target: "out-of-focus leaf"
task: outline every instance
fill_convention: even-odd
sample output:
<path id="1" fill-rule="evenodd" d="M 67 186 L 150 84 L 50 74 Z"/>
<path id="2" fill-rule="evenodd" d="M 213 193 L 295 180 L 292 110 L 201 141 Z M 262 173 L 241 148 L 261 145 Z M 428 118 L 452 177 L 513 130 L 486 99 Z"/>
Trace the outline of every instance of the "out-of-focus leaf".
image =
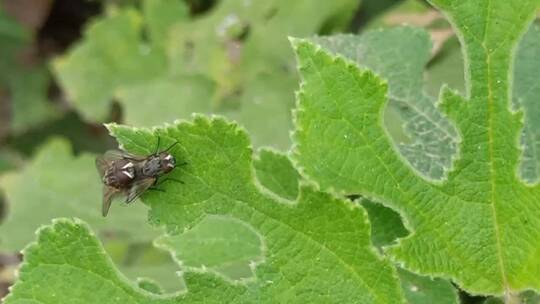
<path id="1" fill-rule="evenodd" d="M 58 118 L 47 122 L 39 128 L 28 130 L 19 134 L 9 140 L 9 146 L 26 156 L 30 158 L 37 149 L 46 142 L 52 136 L 67 138 L 73 146 L 75 153 L 83 151 L 98 153 L 117 145 L 102 126 L 92 126 L 85 124 L 77 114 L 73 112 L 68 112 Z"/>
<path id="2" fill-rule="evenodd" d="M 147 125 L 158 124 L 166 121 L 171 122 L 181 117 L 188 117 L 193 113 L 210 113 L 212 108 L 211 101 L 211 97 L 214 90 L 214 84 L 204 77 L 177 76 L 177 77 L 155 79 L 139 85 L 134 85 L 119 89 L 117 96 L 122 102 L 124 106 L 124 113 L 129 123 L 140 125 Z"/>
<path id="3" fill-rule="evenodd" d="M 164 45 L 167 41 L 171 27 L 180 20 L 188 18 L 189 12 L 188 8 L 184 1 L 180 0 L 147 0 L 142 2 L 143 8 L 143 13 L 147 31 L 151 42 L 158 47 L 164 47 Z"/>
<path id="4" fill-rule="evenodd" d="M 162 75 L 166 70 L 166 60 L 164 52 L 160 49 L 153 48 L 150 44 L 142 41 L 142 34 L 143 18 L 137 10 L 129 9 L 115 10 L 111 9 L 106 17 L 98 20 L 91 24 L 85 32 L 83 40 L 79 43 L 66 55 L 55 60 L 53 65 L 58 81 L 71 100 L 87 120 L 94 121 L 103 121 L 109 112 L 110 102 L 118 88 L 127 85 L 143 83 Z"/>
<path id="5" fill-rule="evenodd" d="M 33 35 L 25 29 L 14 20 L 5 14 L 0 7 L 0 91 L 6 91 L 7 101 L 11 105 L 2 110 L 9 110 L 10 114 L 2 113 L 9 118 L 10 124 L 9 129 L 17 133 L 40 124 L 57 116 L 59 111 L 54 108 L 48 99 L 48 92 L 50 81 L 50 76 L 45 66 L 31 58 L 31 46 Z"/>
<path id="6" fill-rule="evenodd" d="M 7 171 L 13 170 L 22 166 L 23 161 L 21 156 L 16 152 L 8 149 L 0 149 L 0 174 L 2 174 Z"/>
<path id="7" fill-rule="evenodd" d="M 405 0 L 391 7 L 383 13 L 379 15 L 368 24 L 368 28 L 373 29 L 400 26 L 405 24 L 423 27 L 430 25 L 434 21 L 442 17 L 438 12 L 421 0 Z"/>
<path id="8" fill-rule="evenodd" d="M 187 20 L 185 8 L 176 2 L 147 0 L 143 2 L 143 14 L 125 8 L 111 13 L 107 17 L 96 22 L 88 29 L 84 40 L 68 54 L 55 62 L 56 72 L 61 84 L 86 119 L 101 121 L 105 118 L 110 100 L 116 97 L 125 110 L 125 122 L 132 125 L 149 126 L 160 122 L 189 117 L 193 112 L 219 113 L 239 121 L 249 130 L 255 145 L 265 144 L 286 149 L 290 144 L 288 133 L 291 127 L 290 110 L 294 103 L 294 91 L 296 80 L 293 57 L 286 39 L 287 35 L 305 36 L 315 34 L 324 27 L 331 31 L 345 27 L 358 4 L 357 0 L 324 1 L 316 6 L 309 0 L 291 1 L 280 0 L 264 1 L 247 1 L 241 0 L 221 1 L 203 16 Z M 143 31 L 149 33 L 149 42 L 144 42 L 140 36 Z M 142 95 L 142 102 L 136 97 Z"/>

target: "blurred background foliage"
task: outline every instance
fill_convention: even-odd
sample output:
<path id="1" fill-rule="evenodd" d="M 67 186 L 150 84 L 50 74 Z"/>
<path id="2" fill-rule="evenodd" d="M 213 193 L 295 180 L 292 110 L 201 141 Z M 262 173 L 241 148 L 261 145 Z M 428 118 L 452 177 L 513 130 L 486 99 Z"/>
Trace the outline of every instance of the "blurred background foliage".
<path id="1" fill-rule="evenodd" d="M 93 160 L 96 154 L 117 147 L 101 123 L 116 122 L 139 126 L 150 126 L 187 118 L 194 112 L 220 114 L 237 121 L 247 129 L 256 147 L 270 146 L 275 150 L 261 150 L 255 165 L 257 176 L 262 185 L 286 199 L 295 200 L 299 176 L 284 155 L 273 151 L 286 151 L 291 147 L 290 134 L 295 91 L 299 84 L 294 57 L 287 38 L 321 36 L 339 33 L 355 33 L 407 24 L 425 29 L 432 41 L 418 70 L 395 79 L 397 88 L 406 87 L 421 95 L 403 98 L 424 98 L 431 107 L 444 83 L 464 93 L 463 65 L 459 43 L 446 20 L 422 0 L 346 0 L 324 1 L 300 0 L 118 0 L 114 1 L 58 0 L 1 0 L 0 11 L 0 297 L 7 293 L 20 259 L 19 251 L 35 237 L 33 231 L 57 217 L 79 217 L 88 222 L 99 235 L 112 258 L 125 275 L 152 292 L 170 292 L 183 289 L 179 261 L 184 269 L 206 267 L 232 280 L 252 280 L 251 266 L 263 260 L 264 244 L 251 228 L 231 219 L 207 218 L 191 230 L 175 236 L 164 235 L 160 229 L 144 225 L 147 207 L 139 203 L 126 208 L 114 208 L 107 219 L 100 217 L 101 188 Z M 357 198 L 368 210 L 373 226 L 373 243 L 380 247 L 408 234 L 396 213 L 379 205 Z M 456 302 L 456 290 L 448 281 L 431 281 L 400 270 L 404 290 L 410 291 L 425 287 L 424 293 L 405 293 L 412 304 L 432 296 L 445 297 L 446 304 Z M 400 96 L 396 90 L 396 102 L 387 109 L 385 120 L 387 128 L 405 156 L 418 152 L 407 132 L 407 102 L 399 104 Z M 441 168 L 410 159 L 411 164 L 430 178 L 441 178 L 452 159 L 440 160 Z M 540 157 L 529 155 L 531 171 L 522 173 L 531 182 L 538 179 Z M 358 62 L 391 79 L 384 66 L 368 59 Z M 402 58 L 390 58 L 389 68 L 409 65 L 405 51 Z M 482 303 L 485 299 L 460 293 L 461 301 L 468 303 Z M 528 100 L 537 93 L 526 86 L 516 100 Z M 523 55 L 538 56 L 539 49 L 534 45 Z M 531 109 L 529 120 L 538 123 L 540 114 Z M 540 134 L 531 131 L 524 134 L 524 141 Z M 538 125 L 529 124 L 530 130 L 539 130 Z M 430 296 L 427 286 L 431 286 L 436 294 Z M 523 299 L 538 299 L 528 293 Z M 444 147 L 455 153 L 451 143 Z M 523 73 L 535 73 L 523 66 Z"/>

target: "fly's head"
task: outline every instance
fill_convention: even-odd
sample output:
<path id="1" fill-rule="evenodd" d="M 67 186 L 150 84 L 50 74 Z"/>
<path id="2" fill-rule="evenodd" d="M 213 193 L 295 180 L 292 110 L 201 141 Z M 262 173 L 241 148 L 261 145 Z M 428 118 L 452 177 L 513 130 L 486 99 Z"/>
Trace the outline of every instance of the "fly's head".
<path id="1" fill-rule="evenodd" d="M 168 173 L 173 170 L 176 166 L 176 160 L 174 156 L 166 151 L 162 152 L 161 151 L 158 155 L 160 162 L 160 166 L 161 170 L 164 174 Z"/>

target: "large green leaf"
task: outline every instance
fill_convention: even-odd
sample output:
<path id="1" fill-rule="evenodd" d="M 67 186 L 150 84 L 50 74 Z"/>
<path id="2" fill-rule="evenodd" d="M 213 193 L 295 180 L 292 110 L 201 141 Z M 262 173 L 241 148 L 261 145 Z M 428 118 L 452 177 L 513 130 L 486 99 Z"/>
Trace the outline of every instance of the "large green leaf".
<path id="1" fill-rule="evenodd" d="M 539 6 L 538 1 L 509 2 L 502 0 L 433 1 L 450 17 L 461 37 L 467 58 L 468 100 L 447 89 L 442 91 L 440 108 L 455 125 L 462 137 L 459 156 L 446 180 L 434 182 L 421 177 L 403 161 L 382 126 L 382 115 L 386 104 L 387 85 L 370 71 L 360 71 L 356 65 L 340 57 L 334 56 L 306 41 L 294 41 L 303 82 L 298 100 L 295 156 L 304 174 L 317 181 L 323 189 L 333 189 L 345 193 L 359 193 L 383 202 L 398 211 L 404 218 L 407 228 L 413 233 L 385 251 L 409 269 L 422 273 L 452 278 L 465 289 L 474 293 L 493 294 L 511 293 L 528 288 L 540 289 L 540 216 L 540 185 L 530 186 L 523 184 L 517 173 L 519 154 L 517 142 L 522 126 L 521 115 L 510 111 L 509 84 L 513 51 Z"/>
<path id="2" fill-rule="evenodd" d="M 154 191 L 145 193 L 142 198 L 150 207 L 150 221 L 166 227 L 173 234 L 195 226 L 206 215 L 231 217 L 248 225 L 260 236 L 265 245 L 264 260 L 255 270 L 256 281 L 234 286 L 211 275 L 188 272 L 184 275 L 188 293 L 163 301 L 176 302 L 203 300 L 208 303 L 284 302 L 289 303 L 321 302 L 398 303 L 403 301 L 394 267 L 377 253 L 370 241 L 368 216 L 361 207 L 317 191 L 309 186 L 301 186 L 298 201 L 293 204 L 260 188 L 254 181 L 251 150 L 246 134 L 235 125 L 218 118 L 210 120 L 200 117 L 192 123 L 181 123 L 152 131 L 109 124 L 111 132 L 127 151 L 142 154 L 149 153 L 153 148 L 159 135 L 164 146 L 173 141 L 179 140 L 172 152 L 179 161 L 187 161 L 187 165 L 172 172 L 171 177 L 181 179 L 185 184 L 167 183 L 160 185 L 165 192 Z M 73 294 L 82 293 L 78 286 L 103 286 L 103 291 L 79 294 L 80 303 L 97 303 L 107 295 L 109 299 L 118 297 L 124 302 L 156 302 L 160 301 L 128 285 L 111 267 L 97 242 L 83 224 L 63 221 L 41 231 L 38 243 L 27 251 L 25 264 L 21 270 L 21 278 L 14 288 L 8 304 L 30 297 L 43 301 L 52 294 L 56 294 L 55 303 L 71 303 Z M 67 276 L 78 282 L 68 290 L 59 281 L 64 282 Z M 41 290 L 46 282 L 47 290 Z"/>
<path id="3" fill-rule="evenodd" d="M 259 153 L 259 158 L 255 163 L 256 172 L 259 180 L 264 187 L 285 198 L 294 199 L 297 195 L 300 178 L 299 174 L 293 166 L 289 158 L 284 155 L 268 150 L 261 150 Z M 448 281 L 441 279 L 434 279 L 417 275 L 402 269 L 398 269 L 398 273 L 401 283 L 402 290 L 407 302 L 412 304 L 427 303 L 458 303 L 457 292 L 453 285 Z M 392 210 L 381 205 L 363 199 L 360 204 L 366 209 L 371 225 L 371 239 L 374 245 L 378 247 L 391 244 L 400 237 L 408 235 L 404 227 L 398 214 Z"/>

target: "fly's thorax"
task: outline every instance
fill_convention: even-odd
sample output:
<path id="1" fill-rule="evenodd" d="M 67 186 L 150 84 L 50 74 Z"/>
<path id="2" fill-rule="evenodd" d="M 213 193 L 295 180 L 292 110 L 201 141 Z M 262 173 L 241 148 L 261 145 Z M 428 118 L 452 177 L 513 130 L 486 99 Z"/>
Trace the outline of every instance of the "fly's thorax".
<path id="1" fill-rule="evenodd" d="M 168 173 L 174 169 L 176 165 L 176 161 L 173 155 L 166 152 L 162 152 L 155 155 L 149 156 L 142 166 L 141 174 L 145 177 L 156 177 Z"/>
<path id="2" fill-rule="evenodd" d="M 161 168 L 160 160 L 159 156 L 150 156 L 144 163 L 142 167 L 142 171 L 141 172 L 144 177 L 154 177 L 159 175 L 162 173 Z"/>

